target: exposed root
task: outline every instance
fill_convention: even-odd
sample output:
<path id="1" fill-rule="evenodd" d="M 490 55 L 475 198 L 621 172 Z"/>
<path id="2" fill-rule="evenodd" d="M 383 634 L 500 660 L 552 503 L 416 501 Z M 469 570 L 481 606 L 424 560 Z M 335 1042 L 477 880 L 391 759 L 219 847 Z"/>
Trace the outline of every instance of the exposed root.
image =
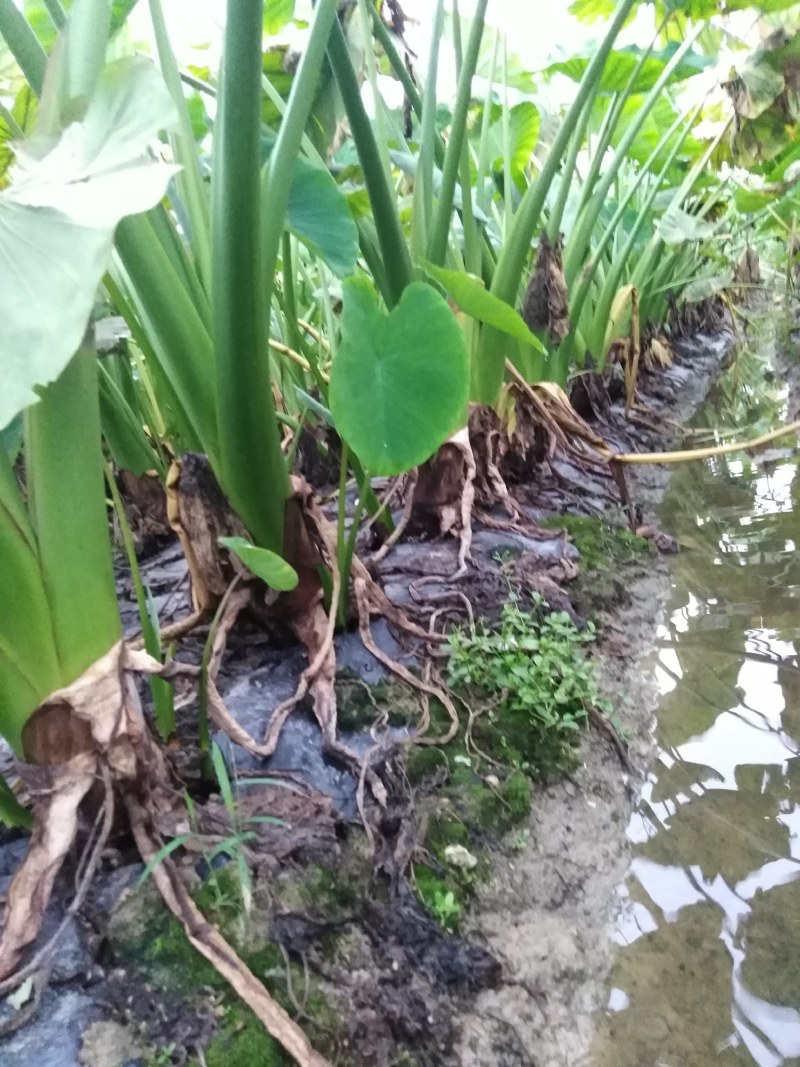
<path id="1" fill-rule="evenodd" d="M 430 744 L 446 744 L 454 737 L 460 725 L 458 715 L 454 703 L 445 689 L 427 682 L 414 676 L 409 670 L 382 651 L 375 642 L 371 634 L 370 617 L 373 612 L 383 613 L 372 598 L 372 588 L 375 584 L 363 577 L 355 577 L 353 584 L 359 619 L 359 632 L 364 645 L 384 666 L 414 689 L 439 700 L 446 709 L 451 721 L 445 734 L 436 738 L 424 738 L 422 729 L 417 731 L 416 742 Z M 419 630 L 424 637 L 429 640 L 432 635 L 423 630 Z"/>
<path id="2" fill-rule="evenodd" d="M 160 643 L 164 645 L 187 635 L 203 622 L 207 617 L 208 611 L 204 608 L 193 611 L 184 618 L 160 629 Z M 140 636 L 128 642 L 128 647 L 133 650 L 142 650 L 145 645 L 144 637 Z"/>
<path id="3" fill-rule="evenodd" d="M 588 709 L 589 720 L 612 745 L 615 749 L 622 765 L 629 774 L 634 775 L 636 772 L 629 758 L 627 746 L 622 740 L 612 722 L 596 707 L 590 705 Z"/>
<path id="4" fill-rule="evenodd" d="M 390 550 L 399 540 L 407 528 L 413 514 L 413 495 L 418 476 L 416 470 L 408 474 L 405 490 L 405 498 L 403 514 L 392 532 L 383 544 L 370 557 L 371 564 L 377 564 L 387 555 Z M 395 487 L 387 495 L 388 500 Z M 386 506 L 385 500 L 382 506 Z"/>

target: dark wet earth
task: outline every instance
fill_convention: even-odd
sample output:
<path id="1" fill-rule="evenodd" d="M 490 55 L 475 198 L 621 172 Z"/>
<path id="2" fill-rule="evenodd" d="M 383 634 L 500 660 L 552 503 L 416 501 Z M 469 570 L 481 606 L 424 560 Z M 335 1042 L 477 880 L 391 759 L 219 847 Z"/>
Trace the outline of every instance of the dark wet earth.
<path id="1" fill-rule="evenodd" d="M 756 1064 L 763 1067 L 800 1064 L 800 554 L 800 456 L 793 436 L 758 454 L 738 453 L 682 467 L 673 478 L 661 512 L 665 528 L 679 540 L 683 551 L 674 560 L 672 594 L 660 632 L 655 671 L 661 695 L 657 716 L 657 753 L 628 830 L 633 859 L 614 932 L 619 950 L 592 1060 L 593 1067 L 705 1067 Z M 797 400 L 784 372 L 774 378 L 763 363 L 776 339 L 763 323 L 694 425 L 722 427 L 746 438 L 797 417 Z M 699 434 L 689 444 L 708 444 L 711 436 Z M 799 367 L 789 364 L 789 380 L 797 381 Z"/>

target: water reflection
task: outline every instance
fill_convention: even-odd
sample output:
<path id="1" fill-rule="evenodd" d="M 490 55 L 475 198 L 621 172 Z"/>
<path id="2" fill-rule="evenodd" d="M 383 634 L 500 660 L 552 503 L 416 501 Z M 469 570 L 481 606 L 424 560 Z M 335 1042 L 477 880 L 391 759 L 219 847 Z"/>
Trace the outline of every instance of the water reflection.
<path id="1" fill-rule="evenodd" d="M 600 1020 L 593 1062 L 598 1067 L 697 1067 L 749 1064 L 771 1067 L 800 1063 L 800 611 L 800 562 L 794 546 L 799 539 L 800 487 L 796 455 L 784 448 L 760 458 L 737 456 L 686 467 L 675 477 L 665 507 L 665 524 L 686 548 L 676 559 L 673 593 L 655 668 L 662 695 L 658 716 L 659 752 L 629 828 L 634 858 L 615 937 L 620 944 L 607 1011 Z M 732 410 L 724 405 L 726 385 L 705 415 L 713 426 Z M 768 403 L 758 396 L 760 416 L 780 416 L 782 397 L 776 393 Z M 733 417 L 752 427 L 742 408 Z"/>

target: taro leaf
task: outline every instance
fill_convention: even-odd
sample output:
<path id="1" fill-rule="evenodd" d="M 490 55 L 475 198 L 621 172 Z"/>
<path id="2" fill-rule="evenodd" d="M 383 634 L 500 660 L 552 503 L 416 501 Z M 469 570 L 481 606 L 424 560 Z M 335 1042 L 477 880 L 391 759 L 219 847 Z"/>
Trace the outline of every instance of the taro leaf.
<path id="1" fill-rule="evenodd" d="M 295 0 L 268 0 L 264 6 L 263 29 L 265 36 L 272 36 L 278 34 L 294 17 Z"/>
<path id="2" fill-rule="evenodd" d="M 642 50 L 634 45 L 613 51 L 609 56 L 600 79 L 599 91 L 607 93 L 624 91 L 642 55 Z M 673 42 L 660 51 L 651 51 L 640 68 L 630 90 L 633 93 L 643 93 L 652 88 L 679 47 L 679 43 Z M 671 77 L 671 82 L 677 82 L 694 76 L 715 62 L 713 58 L 690 50 L 679 63 Z M 549 74 L 560 73 L 577 82 L 581 80 L 590 60 L 591 56 L 575 56 L 563 61 L 557 62 L 547 67 L 542 73 Z"/>
<path id="3" fill-rule="evenodd" d="M 732 286 L 733 278 L 732 271 L 728 273 L 716 276 L 707 276 L 695 279 L 687 285 L 682 294 L 682 300 L 686 303 L 697 303 L 715 296 Z"/>
<path id="4" fill-rule="evenodd" d="M 28 22 L 48 55 L 52 50 L 57 33 L 56 27 L 49 14 L 44 0 L 25 0 L 23 11 Z M 115 35 L 125 24 L 130 13 L 139 0 L 112 0 L 110 16 L 110 32 L 111 36 Z M 61 3 L 67 12 L 72 5 L 71 0 Z"/>
<path id="5" fill-rule="evenodd" d="M 370 472 L 380 475 L 397 475 L 426 461 L 465 417 L 468 398 L 469 364 L 463 333 L 446 301 L 427 283 L 415 282 L 406 287 L 400 301 L 388 316 L 378 306 L 375 290 L 365 277 L 354 277 L 343 282 L 342 338 L 331 372 L 329 400 L 337 430 Z"/>
<path id="6" fill-rule="evenodd" d="M 354 272 L 359 251 L 358 232 L 348 200 L 328 171 L 301 158 L 297 158 L 288 198 L 286 220 L 288 228 L 311 252 L 323 260 L 335 275 L 343 277 Z M 263 142 L 264 155 L 268 160 L 276 139 L 264 137 Z"/>
<path id="7" fill-rule="evenodd" d="M 509 109 L 510 131 L 510 159 L 512 171 L 518 174 L 523 172 L 529 164 L 539 136 L 540 116 L 538 108 L 530 101 L 524 101 Z M 502 121 L 498 121 L 490 128 L 490 149 L 496 156 L 494 166 L 501 167 L 503 163 L 503 146 Z"/>
<path id="8" fill-rule="evenodd" d="M 359 251 L 358 231 L 346 198 L 329 172 L 298 158 L 290 189 L 287 207 L 287 224 L 292 233 L 316 255 L 323 260 L 335 275 L 343 277 L 354 272 Z"/>
<path id="9" fill-rule="evenodd" d="M 143 156 L 151 139 L 175 118 L 174 106 L 154 65 L 143 57 L 129 57 L 105 66 L 82 123 L 73 123 L 53 142 L 35 138 L 18 145 L 12 186 L 0 193 L 0 259 L 14 265 L 0 290 L 0 350 L 5 354 L 0 385 L 0 428 L 6 425 L 14 415 L 38 399 L 33 389 L 56 378 L 78 348 L 86 329 L 98 286 L 109 263 L 115 226 L 122 217 L 152 208 L 164 194 L 169 177 L 176 170 Z"/>
<path id="10" fill-rule="evenodd" d="M 252 573 L 270 587 L 280 591 L 291 591 L 298 585 L 298 574 L 282 557 L 271 551 L 254 545 L 242 537 L 224 537 L 219 539 L 220 544 L 236 555 Z"/>
<path id="11" fill-rule="evenodd" d="M 419 156 L 411 153 L 390 149 L 389 154 L 390 160 L 405 174 L 412 179 L 416 177 L 419 161 Z M 443 176 L 440 168 L 434 166 L 433 173 L 433 192 L 438 195 L 440 190 Z M 484 212 L 480 209 L 475 201 L 473 189 L 473 216 L 482 223 L 489 223 L 489 219 Z M 461 187 L 457 185 L 454 191 L 454 206 L 460 211 L 463 206 L 463 199 Z"/>
<path id="12" fill-rule="evenodd" d="M 461 311 L 479 321 L 487 324 L 541 352 L 545 351 L 543 344 L 527 326 L 518 312 L 508 304 L 487 290 L 481 282 L 473 276 L 464 273 L 435 266 L 425 261 L 424 269 L 442 285 Z"/>
<path id="13" fill-rule="evenodd" d="M 762 57 L 758 61 L 754 58 L 734 70 L 730 79 L 723 83 L 723 87 L 727 90 L 737 114 L 745 119 L 756 119 L 772 105 L 784 90 L 784 79 L 782 74 L 772 68 Z"/>
<path id="14" fill-rule="evenodd" d="M 685 242 L 693 242 L 709 238 L 715 232 L 716 224 L 690 214 L 679 208 L 673 208 L 664 214 L 657 224 L 660 237 L 668 245 L 679 245 Z"/>

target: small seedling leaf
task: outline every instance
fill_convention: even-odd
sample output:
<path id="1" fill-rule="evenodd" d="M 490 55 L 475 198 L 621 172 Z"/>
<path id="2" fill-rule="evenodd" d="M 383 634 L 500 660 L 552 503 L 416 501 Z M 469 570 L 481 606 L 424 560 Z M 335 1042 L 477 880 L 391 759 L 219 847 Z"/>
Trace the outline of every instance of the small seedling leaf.
<path id="1" fill-rule="evenodd" d="M 239 558 L 252 573 L 270 587 L 279 591 L 290 591 L 298 585 L 298 574 L 287 562 L 274 552 L 254 545 L 242 537 L 225 537 L 219 539 L 220 543 Z"/>

